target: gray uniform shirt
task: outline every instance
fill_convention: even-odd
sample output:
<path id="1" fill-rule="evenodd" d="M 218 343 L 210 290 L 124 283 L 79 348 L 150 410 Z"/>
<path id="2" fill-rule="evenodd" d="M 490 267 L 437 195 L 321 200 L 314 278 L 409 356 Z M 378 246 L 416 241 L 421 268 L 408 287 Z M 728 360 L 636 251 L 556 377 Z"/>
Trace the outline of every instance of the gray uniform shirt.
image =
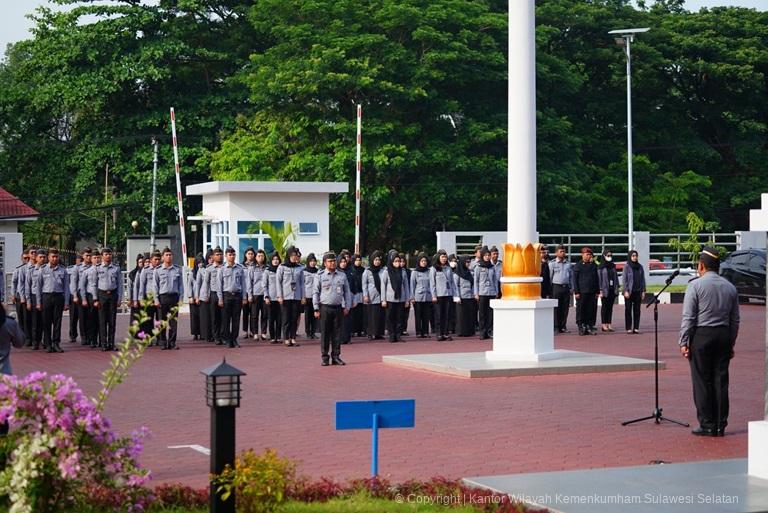
<path id="1" fill-rule="evenodd" d="M 314 286 L 315 279 L 317 275 L 317 272 L 309 272 L 305 269 L 303 274 L 304 278 L 304 299 L 311 299 L 313 294 Z"/>
<path id="2" fill-rule="evenodd" d="M 430 279 L 431 267 L 428 271 L 422 271 L 414 270 L 411 274 L 409 286 L 410 288 L 412 300 L 418 302 L 431 302 L 433 296 L 432 295 L 430 283 Z"/>
<path id="3" fill-rule="evenodd" d="M 218 277 L 219 271 L 222 266 L 213 264 L 209 264 L 205 269 L 205 273 L 203 279 L 200 291 L 200 297 L 201 301 L 209 301 L 210 299 L 211 292 L 216 292 L 219 297 L 221 294 L 221 288 Z"/>
<path id="4" fill-rule="evenodd" d="M 31 268 L 27 274 L 25 286 L 25 292 L 26 300 L 29 301 L 33 295 L 36 296 L 37 302 L 35 306 L 41 304 L 40 289 L 40 282 L 42 271 L 42 266 L 39 267 L 35 265 Z"/>
<path id="5" fill-rule="evenodd" d="M 572 287 L 572 266 L 567 258 L 561 261 L 556 258 L 549 262 L 549 266 L 551 282 L 554 286 L 554 284 Z"/>
<path id="6" fill-rule="evenodd" d="M 86 300 L 88 294 L 90 294 L 89 290 L 89 286 L 90 282 L 94 279 L 94 267 L 92 264 L 84 265 L 79 274 L 78 293 L 81 299 Z"/>
<path id="7" fill-rule="evenodd" d="M 339 270 L 335 270 L 332 274 L 324 269 L 323 271 L 318 271 L 314 284 L 313 295 L 313 307 L 315 311 L 319 311 L 320 305 L 335 306 L 341 306 L 346 309 L 352 308 L 352 298 L 346 274 Z"/>
<path id="8" fill-rule="evenodd" d="M 265 299 L 277 299 L 276 271 L 274 272 L 267 268 L 264 273 L 263 278 L 264 295 Z"/>
<path id="9" fill-rule="evenodd" d="M 18 301 L 20 301 L 23 296 L 24 289 L 23 291 L 24 284 L 23 280 L 25 264 L 21 264 L 14 269 L 12 276 L 11 291 L 12 297 Z"/>
<path id="10" fill-rule="evenodd" d="M 116 299 L 116 303 L 119 304 L 122 302 L 124 289 L 122 271 L 116 264 L 112 263 L 105 265 L 103 263 L 95 268 L 95 278 L 90 286 L 90 292 L 96 301 L 97 297 L 97 291 L 115 291 Z"/>
<path id="11" fill-rule="evenodd" d="M 454 292 L 453 272 L 447 264 L 439 271 L 434 267 L 430 268 L 429 272 L 430 286 L 432 297 L 441 297 L 450 296 L 448 297 L 458 296 Z"/>
<path id="12" fill-rule="evenodd" d="M 400 297 L 401 298 L 396 300 L 394 290 L 391 283 L 388 270 L 384 268 L 381 275 L 381 286 L 384 293 L 384 301 L 389 302 L 408 302 L 412 300 L 409 282 L 405 269 L 399 267 L 402 277 L 402 283 Z"/>
<path id="13" fill-rule="evenodd" d="M 458 297 L 461 299 L 475 299 L 474 284 L 474 278 L 470 273 L 471 279 L 465 279 L 461 277 L 458 273 L 454 273 L 453 277 L 454 281 L 455 289 L 458 293 Z"/>
<path id="14" fill-rule="evenodd" d="M 498 295 L 498 288 L 499 278 L 496 273 L 496 268 L 493 266 L 485 267 L 478 265 L 474 271 L 474 287 L 476 295 L 483 296 L 494 296 Z"/>
<path id="15" fill-rule="evenodd" d="M 6 320 L 0 328 L 0 373 L 5 374 L 11 374 L 12 372 L 10 361 L 11 346 L 19 348 L 24 346 L 25 340 L 25 336 L 16 320 L 6 316 Z"/>
<path id="16" fill-rule="evenodd" d="M 66 268 L 58 264 L 54 269 L 49 265 L 44 265 L 41 270 L 41 278 L 39 281 L 38 297 L 47 293 L 60 293 L 64 295 L 64 301 L 65 305 L 69 303 L 70 296 L 69 283 L 69 274 Z"/>
<path id="17" fill-rule="evenodd" d="M 157 268 L 150 265 L 142 270 L 139 282 L 139 291 L 138 298 L 141 300 L 146 299 L 150 294 L 156 297 L 157 295 L 156 283 L 154 277 L 154 273 Z"/>
<path id="18" fill-rule="evenodd" d="M 734 345 L 738 334 L 740 320 L 737 291 L 734 285 L 713 271 L 708 271 L 701 276 L 690 281 L 685 294 L 679 342 L 680 347 L 689 345 L 693 330 L 698 327 L 729 327 L 731 344 Z"/>
<path id="19" fill-rule="evenodd" d="M 380 304 L 382 297 L 380 291 L 376 289 L 375 280 L 373 273 L 374 271 L 369 268 L 364 271 L 362 279 L 363 299 L 368 298 L 369 304 Z M 379 269 L 378 271 L 381 285 L 382 269 Z"/>
<path id="20" fill-rule="evenodd" d="M 276 274 L 276 280 L 277 298 L 287 300 L 301 300 L 304 296 L 304 284 L 303 267 L 299 265 L 291 267 L 283 264 L 278 267 Z"/>
<path id="21" fill-rule="evenodd" d="M 183 284 L 182 269 L 177 265 L 173 264 L 167 268 L 163 263 L 155 269 L 153 274 L 154 286 L 157 291 L 158 295 L 167 294 L 178 294 L 179 299 L 183 298 L 184 291 Z"/>
<path id="22" fill-rule="evenodd" d="M 75 298 L 79 298 L 79 290 L 80 274 L 83 268 L 84 263 L 79 263 L 81 264 L 76 264 L 68 268 L 69 274 L 69 286 L 71 295 Z"/>
<path id="23" fill-rule="evenodd" d="M 203 284 L 206 278 L 207 270 L 206 266 L 202 266 L 204 267 L 199 268 L 197 272 L 197 276 L 195 280 L 195 299 L 202 300 L 202 290 Z"/>
<path id="24" fill-rule="evenodd" d="M 262 265 L 255 265 L 247 267 L 246 271 L 247 293 L 251 300 L 259 296 L 264 296 L 265 292 L 264 287 L 264 277 L 266 266 Z"/>
<path id="25" fill-rule="evenodd" d="M 245 267 L 238 263 L 233 264 L 226 263 L 218 269 L 217 275 L 219 287 L 222 293 L 219 297 L 219 302 L 223 302 L 223 293 L 238 294 L 243 299 L 247 299 L 247 295 L 245 279 Z"/>

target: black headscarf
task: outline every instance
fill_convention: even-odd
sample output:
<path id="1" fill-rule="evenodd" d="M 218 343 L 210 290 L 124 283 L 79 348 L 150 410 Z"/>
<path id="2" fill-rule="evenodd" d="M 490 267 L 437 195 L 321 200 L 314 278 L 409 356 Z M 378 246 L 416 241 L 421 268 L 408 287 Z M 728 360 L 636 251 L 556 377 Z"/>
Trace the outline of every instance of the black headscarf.
<path id="1" fill-rule="evenodd" d="M 480 250 L 480 256 L 481 258 L 477 265 L 481 267 L 488 268 L 493 267 L 493 264 L 491 260 L 485 261 L 483 257 L 487 254 L 490 255 L 490 252 L 486 246 L 482 246 L 484 247 Z"/>
<path id="2" fill-rule="evenodd" d="M 440 256 L 445 254 L 447 258 L 447 253 L 445 250 L 441 249 L 434 255 L 433 266 L 437 272 L 441 272 L 443 268 L 442 264 L 440 264 Z"/>
<path id="3" fill-rule="evenodd" d="M 394 258 L 399 258 L 399 253 L 394 249 L 389 251 L 387 259 L 387 270 L 389 278 L 394 294 L 395 300 L 399 300 L 401 298 L 402 284 L 402 269 L 393 267 L 393 262 Z"/>
<path id="4" fill-rule="evenodd" d="M 602 256 L 600 266 L 602 268 L 606 268 L 609 270 L 611 270 L 615 268 L 615 264 L 612 260 L 610 262 L 606 260 L 606 255 L 610 253 L 612 256 L 612 252 L 609 250 L 604 250 L 602 254 Z"/>
<path id="5" fill-rule="evenodd" d="M 631 250 L 628 254 L 627 264 L 631 267 L 632 267 L 633 271 L 638 271 L 641 269 L 641 265 L 638 260 L 637 262 L 632 262 L 631 258 L 633 254 L 635 255 L 639 254 L 635 250 Z"/>
<path id="6" fill-rule="evenodd" d="M 193 279 L 197 280 L 197 273 L 199 269 L 199 265 L 202 263 L 204 267 L 206 263 L 202 253 L 198 253 L 195 258 L 195 264 L 193 270 L 192 268 L 192 273 Z"/>
<path id="7" fill-rule="evenodd" d="M 428 272 L 430 267 L 429 263 L 429 259 L 425 253 L 423 252 L 422 252 L 417 255 L 417 265 L 415 271 L 418 272 Z M 427 265 L 422 267 L 421 264 L 422 259 L 428 260 L 427 261 Z"/>
<path id="8" fill-rule="evenodd" d="M 373 276 L 375 287 L 378 292 L 381 293 L 381 289 L 380 272 L 382 268 L 381 264 L 377 266 L 374 263 L 375 259 L 379 258 L 383 261 L 383 255 L 381 251 L 376 250 L 369 256 L 369 268 L 368 268 Z"/>
<path id="9" fill-rule="evenodd" d="M 256 265 L 256 261 L 255 258 L 256 254 L 255 250 L 252 246 L 248 246 L 243 253 L 243 260 L 242 265 L 249 265 L 247 259 L 247 253 L 250 251 L 254 253 L 254 258 L 251 263 L 250 265 Z"/>
<path id="10" fill-rule="evenodd" d="M 301 265 L 297 262 L 290 261 L 291 256 L 298 255 L 298 250 L 294 247 L 290 247 L 286 252 L 286 260 L 281 265 L 292 268 Z"/>
<path id="11" fill-rule="evenodd" d="M 304 271 L 309 273 L 314 274 L 318 272 L 317 264 L 317 260 L 315 254 L 313 253 L 309 253 L 306 260 L 307 264 L 305 267 Z M 311 261 L 315 261 L 315 265 L 314 267 L 309 265 L 310 260 Z"/>
<path id="12" fill-rule="evenodd" d="M 275 273 L 277 272 L 277 268 L 280 264 L 276 266 L 272 264 L 272 261 L 275 256 L 279 259 L 280 259 L 279 253 L 275 250 L 270 257 L 266 267 L 270 271 Z"/>
<path id="13" fill-rule="evenodd" d="M 138 261 L 144 259 L 143 253 L 136 256 L 136 264 L 134 268 L 129 272 L 129 276 L 132 283 L 136 282 L 135 281 L 136 274 L 142 270 L 143 269 L 138 266 Z"/>
<path id="14" fill-rule="evenodd" d="M 352 257 L 352 265 L 348 266 L 351 270 L 352 281 L 350 281 L 350 292 L 354 294 L 361 293 L 363 292 L 362 284 L 363 282 L 362 277 L 365 270 L 364 266 L 356 266 L 355 263 L 357 259 L 361 259 L 361 255 L 355 253 Z"/>
<path id="15" fill-rule="evenodd" d="M 471 261 L 471 258 L 462 256 L 463 257 L 459 257 L 457 266 L 454 270 L 459 276 L 460 278 L 468 280 L 473 281 L 473 276 L 471 272 L 466 265 L 466 263 Z"/>

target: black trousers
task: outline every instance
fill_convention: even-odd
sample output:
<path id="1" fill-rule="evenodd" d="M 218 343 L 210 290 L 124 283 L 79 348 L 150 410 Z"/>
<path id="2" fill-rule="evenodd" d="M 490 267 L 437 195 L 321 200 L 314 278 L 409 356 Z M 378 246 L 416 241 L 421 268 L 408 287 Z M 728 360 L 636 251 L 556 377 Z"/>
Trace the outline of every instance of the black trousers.
<path id="1" fill-rule="evenodd" d="M 43 340 L 43 325 L 44 327 L 42 311 L 37 309 L 38 305 L 42 306 L 42 299 L 33 294 L 28 297 L 27 304 L 32 308 L 28 312 L 30 319 L 30 332 L 33 343 L 38 347 Z"/>
<path id="2" fill-rule="evenodd" d="M 220 308 L 221 314 L 221 341 L 234 346 L 240 330 L 240 317 L 242 309 L 242 292 L 233 293 L 229 292 L 223 292 L 223 308 Z"/>
<path id="3" fill-rule="evenodd" d="M 353 322 L 352 310 L 350 308 L 350 312 L 347 316 L 343 316 L 341 329 L 340 342 L 343 344 L 347 344 L 351 341 Z"/>
<path id="4" fill-rule="evenodd" d="M 362 303 L 358 303 L 355 307 L 351 309 L 350 314 L 352 318 L 352 333 L 359 335 L 363 334 L 365 331 L 364 306 Z"/>
<path id="5" fill-rule="evenodd" d="M 449 332 L 448 328 L 450 308 L 452 303 L 452 297 L 448 296 L 438 297 L 438 302 L 434 305 L 435 325 L 438 336 L 442 336 L 443 337 L 448 336 Z"/>
<path id="6" fill-rule="evenodd" d="M 430 332 L 430 319 L 432 316 L 432 302 L 418 301 L 413 304 L 415 321 L 415 331 L 417 336 L 427 336 Z"/>
<path id="7" fill-rule="evenodd" d="M 262 334 L 266 336 L 268 320 L 267 306 L 264 301 L 264 295 L 255 295 L 250 305 L 250 331 L 254 334 Z"/>
<path id="8" fill-rule="evenodd" d="M 69 335 L 70 341 L 74 342 L 78 335 L 79 313 L 79 309 L 77 304 L 73 302 L 74 295 L 70 298 L 69 309 Z"/>
<path id="9" fill-rule="evenodd" d="M 149 306 L 147 306 L 146 311 L 148 319 L 142 324 L 141 328 L 145 333 L 150 334 L 154 329 L 154 322 L 159 319 L 159 310 L 153 303 Z M 157 345 L 159 338 L 153 342 Z"/>
<path id="10" fill-rule="evenodd" d="M 320 305 L 320 329 L 321 333 L 320 342 L 322 359 L 326 362 L 329 358 L 329 349 L 331 358 L 339 358 L 341 349 L 340 347 L 341 343 L 339 337 L 341 330 L 343 318 L 343 310 L 341 306 Z"/>
<path id="11" fill-rule="evenodd" d="M 211 311 L 209 303 L 201 302 L 199 306 L 200 322 L 200 335 L 201 339 L 211 342 L 213 341 L 212 333 L 212 329 L 210 317 L 210 311 Z"/>
<path id="12" fill-rule="evenodd" d="M 642 295 L 642 291 L 632 292 L 628 298 L 625 297 L 625 327 L 627 331 L 634 329 L 639 329 L 641 311 Z"/>
<path id="13" fill-rule="evenodd" d="M 400 321 L 400 331 L 398 334 L 398 338 L 402 334 L 407 332 L 407 328 L 409 320 L 411 309 L 409 305 L 405 303 L 402 303 L 403 309 L 402 315 Z"/>
<path id="14" fill-rule="evenodd" d="M 448 310 L 448 333 L 456 333 L 456 329 L 458 310 L 458 305 L 452 300 L 449 305 Z"/>
<path id="15" fill-rule="evenodd" d="M 44 293 L 42 298 L 43 310 L 42 314 L 43 318 L 43 337 L 44 345 L 52 348 L 52 344 L 58 346 L 61 341 L 61 327 L 64 304 L 64 297 L 63 293 Z"/>
<path id="16" fill-rule="evenodd" d="M 475 299 L 461 299 L 460 303 L 456 305 L 456 334 L 463 337 L 475 335 L 475 328 L 474 315 L 477 308 L 477 303 Z"/>
<path id="17" fill-rule="evenodd" d="M 368 304 L 366 305 L 368 319 L 367 326 L 368 326 L 367 331 L 369 337 L 380 338 L 384 337 L 385 325 L 385 309 L 381 307 L 380 303 L 375 304 Z"/>
<path id="18" fill-rule="evenodd" d="M 606 296 L 602 296 L 601 313 L 601 320 L 602 324 L 612 324 L 613 309 L 616 296 L 616 292 L 611 292 Z"/>
<path id="19" fill-rule="evenodd" d="M 571 291 L 569 286 L 554 284 L 553 287 L 553 299 L 557 299 L 558 303 L 554 313 L 554 319 L 555 329 L 560 330 L 566 329 L 569 308 L 571 301 Z"/>
<path id="20" fill-rule="evenodd" d="M 195 304 L 191 298 L 189 305 L 190 315 L 190 327 L 191 335 L 200 337 L 201 333 L 200 312 L 200 305 Z"/>
<path id="21" fill-rule="evenodd" d="M 220 342 L 223 341 L 222 326 L 222 309 L 219 305 L 219 293 L 214 291 L 210 291 L 209 312 L 209 322 L 211 338 L 212 341 Z"/>
<path id="22" fill-rule="evenodd" d="M 317 320 L 314 316 L 314 307 L 312 298 L 306 298 L 304 308 L 304 324 L 305 336 L 310 337 L 315 337 L 317 329 Z"/>
<path id="23" fill-rule="evenodd" d="M 242 326 L 242 330 L 248 333 L 251 333 L 250 326 L 250 320 L 251 304 L 243 304 L 241 308 Z"/>
<path id="24" fill-rule="evenodd" d="M 296 338 L 299 316 L 301 309 L 301 300 L 288 300 L 284 299 L 281 307 L 282 331 L 284 340 L 291 340 Z"/>
<path id="25" fill-rule="evenodd" d="M 268 306 L 268 318 L 269 338 L 272 340 L 277 340 L 280 336 L 282 324 L 281 315 L 281 307 L 277 300 L 272 300 Z"/>
<path id="26" fill-rule="evenodd" d="M 690 362 L 694 401 L 696 406 L 698 419 L 701 427 L 707 429 L 726 429 L 729 410 L 729 373 L 730 355 L 732 348 L 730 341 L 730 327 L 720 326 L 718 327 L 698 327 L 693 335 L 690 347 L 691 357 Z"/>
<path id="27" fill-rule="evenodd" d="M 492 317 L 491 315 L 492 311 L 490 307 L 490 300 L 495 298 L 495 296 L 488 296 L 480 295 L 478 303 L 478 312 L 480 336 L 481 339 L 489 339 L 492 328 Z"/>
<path id="28" fill-rule="evenodd" d="M 160 304 L 160 320 L 166 320 L 174 307 L 178 305 L 179 299 L 178 294 L 160 294 L 158 297 Z M 177 316 L 175 316 L 168 322 L 168 329 L 161 332 L 159 338 L 165 345 L 165 347 L 175 347 L 177 338 Z"/>
<path id="29" fill-rule="evenodd" d="M 86 294 L 86 299 L 88 306 L 84 308 L 83 315 L 85 326 L 81 333 L 84 331 L 89 345 L 96 347 L 99 343 L 100 334 L 99 331 L 99 310 L 93 306 L 95 299 L 91 294 Z M 151 333 L 152 329 L 151 327 L 149 331 L 144 330 L 147 334 Z"/>
<path id="30" fill-rule="evenodd" d="M 118 305 L 117 302 L 117 290 L 109 291 L 98 290 L 97 294 L 99 303 L 98 313 L 100 340 L 103 347 L 110 349 L 115 347 L 115 334 L 116 328 L 115 324 Z"/>
<path id="31" fill-rule="evenodd" d="M 580 297 L 577 301 L 577 325 L 592 328 L 596 325 L 597 311 L 597 293 L 581 293 Z"/>
<path id="32" fill-rule="evenodd" d="M 404 302 L 387 302 L 386 312 L 387 320 L 387 326 L 389 341 L 392 342 L 399 340 L 403 330 L 402 326 L 403 326 L 406 311 Z"/>
<path id="33" fill-rule="evenodd" d="M 91 329 L 89 323 L 89 319 L 93 316 L 91 312 L 92 306 L 90 303 L 87 307 L 83 305 L 83 298 L 80 298 L 79 303 L 75 306 L 78 310 L 79 324 L 79 330 L 82 344 L 90 344 L 92 333 L 88 330 Z"/>
<path id="34" fill-rule="evenodd" d="M 27 345 L 29 345 L 31 341 L 27 326 L 27 314 L 26 305 L 21 303 L 17 296 L 15 303 L 15 309 L 17 316 L 17 320 L 19 325 L 24 333 Z"/>

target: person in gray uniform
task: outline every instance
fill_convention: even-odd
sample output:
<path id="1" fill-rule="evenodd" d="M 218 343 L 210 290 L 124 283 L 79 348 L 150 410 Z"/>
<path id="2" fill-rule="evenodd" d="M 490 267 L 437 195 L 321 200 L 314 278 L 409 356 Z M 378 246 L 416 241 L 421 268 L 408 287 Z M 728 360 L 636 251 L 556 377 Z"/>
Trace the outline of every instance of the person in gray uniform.
<path id="1" fill-rule="evenodd" d="M 458 299 L 457 306 L 457 317 L 456 332 L 457 336 L 464 337 L 471 336 L 475 334 L 474 316 L 476 309 L 476 303 L 474 285 L 474 277 L 470 269 L 471 261 L 469 257 L 459 257 L 457 270 L 454 274 L 454 289 L 457 294 L 454 300 Z"/>
<path id="2" fill-rule="evenodd" d="M 476 267 L 474 273 L 474 280 L 475 296 L 478 303 L 478 311 L 480 335 L 480 340 L 485 340 L 491 337 L 492 324 L 490 300 L 496 298 L 498 294 L 498 286 L 499 280 L 496 268 L 491 261 L 490 256 L 490 251 L 484 247 L 481 251 L 482 260 Z"/>
<path id="3" fill-rule="evenodd" d="M 208 268 L 213 264 L 213 252 L 209 250 L 205 258 L 205 263 L 202 268 L 198 271 L 196 279 L 196 288 L 198 295 L 195 302 L 199 305 L 200 321 L 200 339 L 210 342 L 213 342 L 212 329 L 210 317 L 210 309 L 207 303 L 207 298 L 204 298 L 203 293 L 204 285 L 207 281 Z"/>
<path id="4" fill-rule="evenodd" d="M 26 325 L 26 318 L 27 314 L 24 303 L 21 300 L 24 294 L 24 280 L 25 270 L 29 261 L 29 257 L 27 253 L 23 253 L 21 257 L 22 263 L 14 269 L 12 276 L 11 287 L 11 303 L 15 308 L 17 321 L 19 325 L 24 333 L 24 341 L 29 344 L 31 340 L 24 329 Z"/>
<path id="5" fill-rule="evenodd" d="M 549 262 L 549 266 L 550 280 L 552 284 L 552 296 L 558 303 L 554 313 L 554 327 L 556 332 L 567 333 L 567 323 L 568 313 L 571 302 L 571 292 L 573 281 L 573 268 L 567 257 L 565 246 L 559 244 L 556 249 L 556 255 L 555 259 Z"/>
<path id="6" fill-rule="evenodd" d="M 387 326 L 390 343 L 403 342 L 401 336 L 403 319 L 405 315 L 405 305 L 411 301 L 410 287 L 407 274 L 403 268 L 403 260 L 397 250 L 391 250 L 388 254 L 386 271 L 381 274 L 382 296 L 382 307 L 387 308 Z"/>
<path id="7" fill-rule="evenodd" d="M 25 292 L 26 308 L 32 319 L 31 326 L 31 330 L 34 350 L 39 350 L 41 342 L 43 342 L 42 298 L 40 295 L 40 281 L 42 272 L 42 268 L 45 264 L 46 258 L 46 252 L 43 248 L 36 250 L 35 260 L 34 264 L 29 270 L 26 277 Z"/>
<path id="8" fill-rule="evenodd" d="M 154 277 L 155 270 L 161 265 L 162 255 L 160 251 L 155 251 L 151 253 L 149 266 L 145 267 L 142 271 L 140 276 L 138 297 L 140 301 L 149 301 L 149 305 L 147 308 L 147 313 L 148 319 L 142 328 L 145 333 L 150 333 L 154 328 L 154 322 L 160 320 L 160 315 L 158 307 L 156 306 L 157 294 Z M 156 339 L 152 345 L 160 345 L 160 341 Z"/>
<path id="9" fill-rule="evenodd" d="M 278 268 L 282 262 L 279 253 L 276 251 L 271 255 L 270 262 L 267 266 L 263 276 L 264 297 L 264 301 L 268 311 L 268 320 L 269 336 L 271 344 L 276 344 L 280 342 L 279 340 L 282 324 L 280 304 L 277 301 L 277 288 L 276 277 Z"/>
<path id="10" fill-rule="evenodd" d="M 619 281 L 611 249 L 605 249 L 603 252 L 601 262 L 598 268 L 601 304 L 601 321 L 602 325 L 601 330 L 604 332 L 611 332 L 615 331 L 612 326 L 613 306 L 619 290 Z"/>
<path id="11" fill-rule="evenodd" d="M 144 257 L 143 253 L 139 253 L 136 258 L 135 267 L 128 273 L 127 278 L 128 302 L 130 309 L 130 324 L 137 320 L 141 310 L 138 295 L 138 287 L 137 281 L 139 280 L 144 267 Z"/>
<path id="12" fill-rule="evenodd" d="M 99 331 L 103 351 L 116 351 L 115 343 L 116 319 L 117 310 L 122 303 L 123 295 L 123 276 L 120 267 L 112 261 L 112 250 L 108 246 L 101 249 L 102 264 L 94 268 L 95 279 L 91 285 L 91 294 L 95 298 L 94 305 L 98 311 L 99 321 Z"/>
<path id="13" fill-rule="evenodd" d="M 320 320 L 321 338 L 320 342 L 321 350 L 321 365 L 326 367 L 330 364 L 344 366 L 345 362 L 340 358 L 341 346 L 340 337 L 343 317 L 348 316 L 352 302 L 351 293 L 346 275 L 336 269 L 336 255 L 330 251 L 323 256 L 324 271 L 319 271 L 314 282 L 313 297 L 314 317 Z"/>
<path id="14" fill-rule="evenodd" d="M 267 340 L 267 334 L 268 316 L 267 307 L 265 303 L 265 285 L 264 276 L 266 269 L 266 254 L 263 249 L 257 249 L 255 255 L 255 264 L 251 267 L 246 269 L 246 281 L 248 298 L 250 306 L 250 331 L 252 332 L 254 340 Z"/>
<path id="15" fill-rule="evenodd" d="M 305 336 L 310 339 L 316 339 L 317 327 L 318 323 L 314 316 L 314 309 L 312 296 L 314 288 L 314 282 L 317 276 L 318 270 L 316 257 L 314 253 L 309 253 L 306 260 L 306 265 L 304 269 L 304 324 Z"/>
<path id="16" fill-rule="evenodd" d="M 286 251 L 286 260 L 276 271 L 276 280 L 277 301 L 281 307 L 282 331 L 285 345 L 290 347 L 297 346 L 296 337 L 299 306 L 304 303 L 304 283 L 303 266 L 300 265 L 298 251 L 292 247 Z"/>
<path id="17" fill-rule="evenodd" d="M 229 246 L 226 249 L 226 262 L 218 268 L 217 276 L 219 293 L 218 304 L 222 314 L 222 341 L 217 341 L 217 345 L 227 344 L 231 348 L 240 347 L 237 340 L 240 326 L 240 316 L 243 304 L 247 304 L 247 296 L 244 266 L 236 261 L 236 253 L 233 247 Z"/>
<path id="18" fill-rule="evenodd" d="M 201 340 L 201 325 L 199 299 L 199 291 L 197 277 L 205 265 L 205 260 L 202 253 L 198 253 L 195 258 L 195 262 L 194 266 L 187 274 L 187 287 L 188 301 L 190 313 L 190 330 L 193 340 Z"/>
<path id="19" fill-rule="evenodd" d="M 217 246 L 212 252 L 213 260 L 212 264 L 208 266 L 204 281 L 201 290 L 201 300 L 207 303 L 209 310 L 210 333 L 211 337 L 210 342 L 214 342 L 219 345 L 223 345 L 222 318 L 222 309 L 219 305 L 222 298 L 222 293 L 218 274 L 222 266 L 223 257 L 223 253 L 221 248 Z"/>
<path id="20" fill-rule="evenodd" d="M 242 338 L 249 339 L 257 332 L 251 330 L 251 323 L 250 319 L 251 313 L 251 305 L 247 302 L 241 306 L 242 329 L 245 333 Z M 246 283 L 251 273 L 251 268 L 256 265 L 255 258 L 255 251 L 253 247 L 249 247 L 245 250 L 242 264 L 246 277 Z"/>
<path id="21" fill-rule="evenodd" d="M 63 312 L 69 310 L 70 298 L 70 278 L 66 268 L 59 264 L 59 251 L 55 247 L 48 250 L 48 264 L 41 267 L 41 274 L 36 295 L 42 298 L 43 332 L 44 345 L 49 353 L 63 353 L 61 346 L 61 325 Z"/>
<path id="22" fill-rule="evenodd" d="M 429 327 L 432 316 L 432 300 L 433 298 L 430 283 L 430 268 L 428 258 L 426 254 L 422 252 L 417 255 L 417 266 L 411 274 L 409 286 L 411 291 L 411 304 L 414 310 L 415 326 L 416 338 L 427 338 L 430 332 Z"/>
<path id="23" fill-rule="evenodd" d="M 432 267 L 429 272 L 429 284 L 431 292 L 432 302 L 435 308 L 434 315 L 438 341 L 453 340 L 448 331 L 449 311 L 454 297 L 458 297 L 454 289 L 453 273 L 448 264 L 448 256 L 446 251 L 441 249 L 437 253 Z"/>
<path id="24" fill-rule="evenodd" d="M 690 361 L 694 400 L 700 425 L 691 432 L 698 436 L 724 436 L 729 414 L 729 362 L 734 356 L 734 348 L 739 331 L 740 317 L 737 291 L 734 285 L 719 275 L 720 259 L 718 249 L 706 245 L 699 254 L 698 271 L 700 276 L 691 280 L 685 294 L 679 341 L 681 354 Z"/>
<path id="25" fill-rule="evenodd" d="M 70 300 L 69 307 L 69 333 L 70 343 L 76 343 L 78 335 L 79 315 L 79 306 L 75 301 L 77 294 L 76 286 L 72 286 L 73 282 L 75 285 L 79 280 L 79 271 L 82 266 L 82 255 L 76 255 L 75 259 L 75 263 L 67 268 L 69 279 Z"/>
<path id="26" fill-rule="evenodd" d="M 160 319 L 168 321 L 168 329 L 160 332 L 158 337 L 164 350 L 174 349 L 178 350 L 177 339 L 177 314 L 169 320 L 167 319 L 174 307 L 178 307 L 183 300 L 184 289 L 183 280 L 183 272 L 181 268 L 173 263 L 173 252 L 167 247 L 162 250 L 162 264 L 156 268 L 153 274 L 154 289 L 157 293 L 154 302 L 160 313 Z"/>
<path id="27" fill-rule="evenodd" d="M 628 255 L 628 260 L 624 267 L 622 277 L 625 301 L 625 326 L 627 333 L 639 333 L 640 316 L 642 311 L 641 306 L 646 294 L 646 289 L 645 272 L 643 267 L 638 261 L 638 254 L 636 250 L 631 250 Z"/>
<path id="28" fill-rule="evenodd" d="M 385 312 L 381 305 L 382 300 L 381 287 L 381 280 L 383 257 L 382 253 L 376 249 L 369 257 L 369 266 L 363 274 L 363 302 L 367 311 L 367 332 L 369 340 L 380 340 L 384 338 L 384 326 Z"/>
<path id="29" fill-rule="evenodd" d="M 87 344 L 94 348 L 100 346 L 100 341 L 98 317 L 98 311 L 94 305 L 96 298 L 91 293 L 91 284 L 95 282 L 96 276 L 96 268 L 100 266 L 101 262 L 101 255 L 97 252 L 90 254 L 90 249 L 86 259 L 84 257 L 84 266 L 80 274 L 80 280 L 78 286 L 78 293 L 81 298 L 81 304 L 83 308 L 83 316 L 85 325 L 81 332 L 85 334 Z"/>

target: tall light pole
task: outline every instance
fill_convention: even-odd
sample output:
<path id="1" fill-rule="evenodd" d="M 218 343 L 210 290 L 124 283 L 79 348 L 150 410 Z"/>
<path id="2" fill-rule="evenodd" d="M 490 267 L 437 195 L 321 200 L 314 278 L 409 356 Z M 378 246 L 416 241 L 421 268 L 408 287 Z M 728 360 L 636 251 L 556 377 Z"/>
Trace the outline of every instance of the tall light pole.
<path id="1" fill-rule="evenodd" d="M 158 153 L 158 143 L 157 139 L 153 137 L 152 139 L 153 151 L 153 176 L 152 187 L 151 210 L 150 244 L 151 252 L 156 251 L 156 206 L 157 184 Z"/>
<path id="2" fill-rule="evenodd" d="M 610 30 L 609 34 L 616 35 L 615 42 L 624 48 L 626 59 L 626 84 L 627 106 L 627 161 L 628 183 L 628 244 L 629 250 L 634 249 L 634 245 L 633 234 L 634 230 L 633 215 L 633 172 L 632 163 L 633 159 L 632 136 L 632 119 L 631 96 L 631 43 L 633 42 L 635 34 L 647 32 L 651 28 L 635 28 L 631 29 Z"/>

